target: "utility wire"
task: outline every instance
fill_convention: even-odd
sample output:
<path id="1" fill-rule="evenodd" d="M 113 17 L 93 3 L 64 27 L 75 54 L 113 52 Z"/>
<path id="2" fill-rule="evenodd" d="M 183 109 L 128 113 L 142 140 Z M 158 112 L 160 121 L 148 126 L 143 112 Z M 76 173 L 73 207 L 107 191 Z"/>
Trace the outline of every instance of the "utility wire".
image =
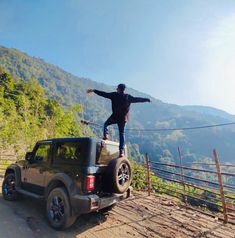
<path id="1" fill-rule="evenodd" d="M 200 126 L 190 127 L 174 128 L 161 128 L 157 129 L 159 128 L 153 129 L 139 129 L 133 128 L 127 129 L 125 130 L 138 131 L 168 131 L 185 130 L 191 130 L 202 129 L 216 127 L 220 127 L 224 126 L 235 125 L 235 122 L 230 122 L 232 123 L 226 123 L 218 124 L 208 125 Z"/>
<path id="2" fill-rule="evenodd" d="M 167 128 L 162 128 L 146 129 L 128 128 L 125 130 L 132 131 L 143 131 L 154 132 L 169 131 L 186 130 L 193 130 L 209 128 L 218 127 L 226 126 L 235 125 L 235 122 L 230 122 L 232 123 L 226 123 L 216 124 L 200 126 L 191 127 Z M 85 125 L 92 125 L 97 127 L 101 127 L 102 128 L 103 126 L 99 124 L 83 120 L 81 120 L 81 123 Z"/>

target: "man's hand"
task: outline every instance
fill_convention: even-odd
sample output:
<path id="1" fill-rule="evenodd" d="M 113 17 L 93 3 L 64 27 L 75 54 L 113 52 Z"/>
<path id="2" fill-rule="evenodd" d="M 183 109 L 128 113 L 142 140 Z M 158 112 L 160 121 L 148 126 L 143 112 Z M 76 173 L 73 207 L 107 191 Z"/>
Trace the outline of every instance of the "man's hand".
<path id="1" fill-rule="evenodd" d="M 88 93 L 93 93 L 95 89 L 87 89 L 87 93 L 90 94 Z"/>

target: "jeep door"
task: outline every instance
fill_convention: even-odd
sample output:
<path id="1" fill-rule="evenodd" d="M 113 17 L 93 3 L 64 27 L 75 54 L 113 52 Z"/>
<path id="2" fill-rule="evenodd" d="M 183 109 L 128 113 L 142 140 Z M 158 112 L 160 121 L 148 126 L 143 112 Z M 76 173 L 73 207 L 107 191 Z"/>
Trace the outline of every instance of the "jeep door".
<path id="1" fill-rule="evenodd" d="M 31 192 L 33 192 L 39 194 L 43 194 L 44 190 L 45 182 L 45 175 L 48 170 L 50 166 L 50 161 L 52 149 L 52 143 L 50 142 L 39 142 L 35 147 L 33 152 L 32 157 L 29 162 L 28 161 L 24 167 L 22 183 L 23 181 L 23 188 Z"/>

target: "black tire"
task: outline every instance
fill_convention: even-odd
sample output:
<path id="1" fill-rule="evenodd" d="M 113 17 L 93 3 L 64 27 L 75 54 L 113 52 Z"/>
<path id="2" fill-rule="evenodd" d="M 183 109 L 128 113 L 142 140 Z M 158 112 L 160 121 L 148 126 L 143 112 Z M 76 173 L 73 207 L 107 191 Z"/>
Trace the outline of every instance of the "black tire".
<path id="1" fill-rule="evenodd" d="M 20 197 L 19 193 L 16 191 L 15 180 L 15 174 L 11 173 L 11 174 L 6 175 L 2 184 L 2 194 L 4 199 L 10 201 L 15 201 L 19 199 Z"/>
<path id="2" fill-rule="evenodd" d="M 47 199 L 47 216 L 49 223 L 54 229 L 61 230 L 65 229 L 69 227 L 75 222 L 76 218 L 76 216 L 71 216 L 71 208 L 68 196 L 64 188 L 60 187 L 57 187 L 50 192 Z"/>
<path id="3" fill-rule="evenodd" d="M 119 158 L 111 160 L 107 168 L 106 177 L 106 182 L 108 182 L 109 191 L 111 192 L 118 193 L 122 193 L 126 192 L 130 185 L 131 181 L 131 166 L 129 161 L 128 160 L 128 159 L 122 157 L 120 158 Z"/>

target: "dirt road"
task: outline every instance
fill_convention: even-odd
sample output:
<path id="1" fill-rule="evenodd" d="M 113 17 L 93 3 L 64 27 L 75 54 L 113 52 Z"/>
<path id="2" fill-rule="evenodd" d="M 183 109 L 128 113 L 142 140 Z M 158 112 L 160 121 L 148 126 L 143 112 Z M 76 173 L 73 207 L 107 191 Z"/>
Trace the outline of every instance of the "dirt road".
<path id="1" fill-rule="evenodd" d="M 92 213 L 94 214 L 83 215 L 78 218 L 74 226 L 67 230 L 59 232 L 54 230 L 48 226 L 45 216 L 45 208 L 43 203 L 27 198 L 17 202 L 8 202 L 4 200 L 0 193 L 0 238 L 47 238 L 64 238 L 62 237 L 71 238 L 95 238 L 100 237 L 104 238 L 143 237 L 156 237 L 175 238 L 198 237 L 235 238 L 235 226 L 230 224 L 225 225 L 216 219 L 183 207 L 168 197 L 152 196 L 148 197 L 143 193 L 134 193 L 135 197 L 121 203 L 117 206 L 108 214 Z"/>

